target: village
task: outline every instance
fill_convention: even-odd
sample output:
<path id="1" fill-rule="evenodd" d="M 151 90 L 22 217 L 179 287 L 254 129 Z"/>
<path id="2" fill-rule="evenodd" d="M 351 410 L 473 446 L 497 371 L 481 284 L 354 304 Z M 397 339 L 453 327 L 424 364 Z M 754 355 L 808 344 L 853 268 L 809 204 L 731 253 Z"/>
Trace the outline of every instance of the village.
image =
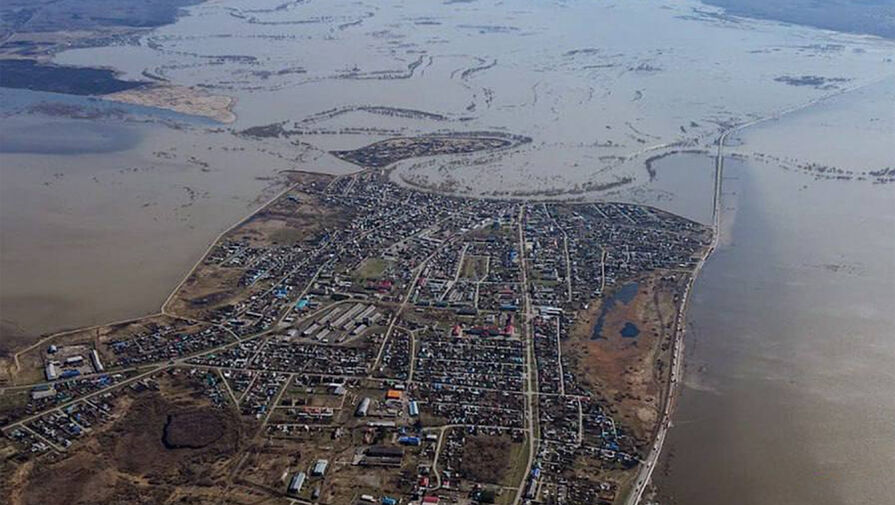
<path id="1" fill-rule="evenodd" d="M 672 329 L 662 317 L 654 325 L 644 304 L 662 298 L 667 313 L 675 312 L 685 283 L 712 238 L 707 227 L 652 208 L 620 203 L 562 203 L 458 198 L 406 189 L 389 182 L 385 171 L 371 170 L 340 178 L 300 173 L 292 189 L 222 237 L 167 302 L 161 314 L 126 323 L 65 333 L 31 349 L 20 358 L 22 372 L 1 388 L 0 417 L 9 461 L 23 462 L 40 457 L 60 465 L 110 432 L 126 431 L 131 410 L 152 398 L 169 410 L 159 428 L 164 450 L 214 451 L 222 470 L 209 476 L 205 491 L 184 491 L 172 480 L 168 489 L 194 493 L 199 504 L 225 489 L 235 504 L 265 498 L 265 503 L 380 504 L 478 503 L 619 504 L 650 444 L 656 421 L 641 412 L 658 409 Z M 183 444 L 174 434 L 199 428 L 176 421 L 203 411 L 225 433 L 209 443 Z M 590 359 L 611 359 L 615 351 L 631 364 L 622 370 L 594 368 Z M 233 429 L 240 449 L 221 446 Z M 623 391 L 624 384 L 636 384 L 644 390 Z"/>

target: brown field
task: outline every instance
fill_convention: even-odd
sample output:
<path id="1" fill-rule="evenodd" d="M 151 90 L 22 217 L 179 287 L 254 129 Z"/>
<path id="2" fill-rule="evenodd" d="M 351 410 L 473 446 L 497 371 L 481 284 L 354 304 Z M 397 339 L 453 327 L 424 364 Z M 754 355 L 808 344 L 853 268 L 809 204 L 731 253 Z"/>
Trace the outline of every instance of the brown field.
<path id="1" fill-rule="evenodd" d="M 467 279 L 476 281 L 481 280 L 487 277 L 489 258 L 485 256 L 476 256 L 466 255 L 463 260 L 463 264 L 461 270 L 461 277 Z"/>
<path id="2" fill-rule="evenodd" d="M 350 447 L 331 461 L 332 470 L 328 470 L 321 498 L 323 502 L 335 504 L 340 503 L 351 504 L 362 494 L 371 494 L 375 496 L 389 495 L 398 496 L 407 493 L 408 489 L 402 489 L 402 476 L 406 476 L 410 482 L 414 482 L 419 458 L 410 451 L 406 451 L 401 468 L 389 468 L 354 466 L 350 464 L 350 458 L 354 453 L 354 448 Z"/>
<path id="3" fill-rule="evenodd" d="M 72 447 L 69 452 L 58 456 L 49 455 L 33 464 L 24 464 L 3 484 L 7 488 L 10 505 L 50 505 L 54 504 L 137 503 L 154 504 L 167 502 L 210 503 L 218 501 L 232 461 L 242 445 L 248 428 L 232 410 L 212 408 L 198 391 L 187 388 L 183 378 L 161 377 L 161 391 L 147 391 L 119 399 L 114 415 L 115 419 L 106 425 L 96 427 L 95 435 Z M 198 501 L 188 501 L 189 497 L 197 497 Z M 176 495 L 182 498 L 170 500 Z"/>
<path id="4" fill-rule="evenodd" d="M 509 462 L 511 439 L 507 437 L 477 436 L 469 436 L 466 441 L 463 452 L 463 458 L 460 468 L 464 475 L 473 480 L 479 482 L 497 484 L 504 480 Z"/>
<path id="5" fill-rule="evenodd" d="M 0 394 L 0 425 L 4 425 L 13 420 L 21 418 L 26 413 L 26 406 L 29 400 L 30 393 L 27 389 L 23 391 L 5 391 Z"/>
<path id="6" fill-rule="evenodd" d="M 463 450 L 463 459 L 459 469 L 467 479 L 480 483 L 508 486 L 516 486 L 522 479 L 525 470 L 526 456 L 526 443 L 514 442 L 509 435 L 475 435 L 467 437 Z"/>
<path id="7" fill-rule="evenodd" d="M 366 467 L 352 465 L 357 449 L 378 444 L 392 445 L 391 436 L 379 431 L 361 427 L 346 429 L 340 438 L 333 438 L 334 427 L 323 427 L 300 432 L 285 438 L 281 436 L 270 437 L 257 449 L 251 449 L 245 463 L 240 469 L 240 480 L 265 488 L 273 492 L 284 493 L 290 476 L 300 470 L 309 475 L 300 497 L 308 500 L 313 489 L 319 486 L 321 491 L 320 503 L 343 504 L 354 503 L 361 494 L 371 494 L 375 496 L 406 494 L 407 488 L 402 489 L 402 475 L 414 476 L 419 459 L 418 450 L 406 449 L 401 468 Z M 328 459 L 329 466 L 324 477 L 312 477 L 309 472 L 312 465 L 319 458 Z M 415 478 L 409 477 L 405 484 L 414 482 Z"/>
<path id="8" fill-rule="evenodd" d="M 281 439 L 268 439 L 264 443 L 250 449 L 244 463 L 240 468 L 240 478 L 254 485 L 264 487 L 275 493 L 285 492 L 288 480 L 296 471 L 307 471 L 312 463 L 310 447 L 293 440 Z"/>
<path id="9" fill-rule="evenodd" d="M 679 273 L 675 281 L 661 280 L 661 274 L 656 274 L 640 281 L 638 292 L 628 304 L 618 302 L 605 314 L 601 339 L 592 339 L 594 327 L 602 308 L 602 303 L 594 303 L 582 313 L 567 342 L 563 344 L 563 352 L 575 361 L 577 371 L 590 390 L 600 392 L 611 406 L 610 411 L 618 414 L 616 419 L 631 430 L 640 445 L 648 443 L 657 420 L 669 371 L 670 351 L 678 305 L 675 294 L 683 289 L 686 279 Z M 629 322 L 634 323 L 641 330 L 638 336 L 631 338 L 621 336 L 620 330 Z"/>
<path id="10" fill-rule="evenodd" d="M 158 107 L 189 115 L 196 115 L 210 118 L 222 123 L 231 123 L 235 121 L 236 117 L 232 110 L 234 99 L 228 96 L 210 94 L 202 89 L 197 88 L 164 84 L 144 87 L 105 95 L 104 98 L 111 101 L 154 107 Z"/>

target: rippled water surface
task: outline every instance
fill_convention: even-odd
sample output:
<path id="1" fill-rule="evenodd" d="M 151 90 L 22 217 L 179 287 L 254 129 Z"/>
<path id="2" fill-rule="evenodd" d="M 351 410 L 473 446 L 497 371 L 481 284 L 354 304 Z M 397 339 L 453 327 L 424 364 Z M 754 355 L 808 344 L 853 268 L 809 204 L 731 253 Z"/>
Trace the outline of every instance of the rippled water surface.
<path id="1" fill-rule="evenodd" d="M 894 491 L 891 472 L 895 457 L 895 340 L 892 333 L 895 323 L 895 186 L 833 180 L 817 180 L 773 163 L 728 161 L 724 184 L 724 246 L 710 259 L 696 285 L 688 319 L 686 383 L 675 416 L 658 482 L 672 504 L 889 504 Z M 857 138 L 865 127 L 879 132 L 868 99 L 884 110 L 895 85 L 890 82 L 742 134 L 743 145 L 733 150 L 758 149 L 775 152 L 778 135 L 796 125 L 815 125 L 789 137 L 813 152 L 805 155 L 819 162 L 835 158 L 855 134 L 856 142 L 873 147 L 874 152 L 855 151 L 850 163 L 857 167 L 891 151 L 891 143 Z M 833 120 L 840 122 L 837 139 L 815 137 L 819 129 L 827 129 Z"/>
<path id="2" fill-rule="evenodd" d="M 895 496 L 895 374 L 895 288 L 895 186 L 874 184 L 867 172 L 892 167 L 895 124 L 892 41 L 718 15 L 718 11 L 692 1 L 568 2 L 405 2 L 223 0 L 190 7 L 189 15 L 123 45 L 66 51 L 55 58 L 61 64 L 112 66 L 135 80 L 149 74 L 236 98 L 237 122 L 227 126 L 133 107 L 78 120 L 54 107 L 33 110 L 34 103 L 72 104 L 71 98 L 40 93 L 3 101 L 0 140 L 0 313 L 4 335 L 27 335 L 152 313 L 218 234 L 282 188 L 284 171 L 294 169 L 342 174 L 357 169 L 326 154 L 330 149 L 349 149 L 389 137 L 439 132 L 498 131 L 532 137 L 532 142 L 512 152 L 402 161 L 392 175 L 397 182 L 426 188 L 447 187 L 469 195 L 626 200 L 654 205 L 710 224 L 714 141 L 723 129 L 800 107 L 806 108 L 731 136 L 725 177 L 722 248 L 711 258 L 696 286 L 688 321 L 686 381 L 658 481 L 667 502 L 681 504 L 880 504 Z M 244 128 L 281 123 L 290 136 L 260 139 L 237 134 Z"/>

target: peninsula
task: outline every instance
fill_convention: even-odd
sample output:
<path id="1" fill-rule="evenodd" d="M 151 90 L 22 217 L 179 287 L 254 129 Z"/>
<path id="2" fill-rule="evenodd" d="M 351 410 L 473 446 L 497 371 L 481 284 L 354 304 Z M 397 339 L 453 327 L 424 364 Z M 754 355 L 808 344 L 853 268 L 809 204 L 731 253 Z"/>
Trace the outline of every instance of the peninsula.
<path id="1" fill-rule="evenodd" d="M 642 492 L 644 467 L 653 464 L 652 448 L 666 418 L 685 302 L 692 278 L 714 239 L 710 228 L 651 207 L 622 203 L 575 203 L 463 198 L 419 191 L 394 184 L 380 160 L 401 159 L 410 144 L 400 139 L 336 155 L 360 164 L 372 158 L 372 165 L 346 177 L 294 172 L 291 186 L 263 208 L 222 234 L 155 315 L 53 335 L 21 351 L 7 364 L 0 400 L 4 461 L 0 489 L 14 504 L 77 502 L 103 495 L 115 503 L 130 500 L 187 503 L 310 503 L 623 503 Z M 471 149 L 469 137 L 413 143 L 412 156 L 429 145 L 440 152 Z M 500 141 L 479 148 L 504 148 Z"/>

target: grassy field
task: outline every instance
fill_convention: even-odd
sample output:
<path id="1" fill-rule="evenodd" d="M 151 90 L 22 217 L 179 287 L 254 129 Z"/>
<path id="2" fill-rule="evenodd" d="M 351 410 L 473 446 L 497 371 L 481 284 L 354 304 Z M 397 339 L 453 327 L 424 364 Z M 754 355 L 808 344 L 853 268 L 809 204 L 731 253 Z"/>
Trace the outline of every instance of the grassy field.
<path id="1" fill-rule="evenodd" d="M 461 277 L 471 280 L 482 280 L 488 275 L 488 268 L 489 258 L 485 256 L 465 256 L 461 270 Z"/>
<path id="2" fill-rule="evenodd" d="M 381 278 L 389 266 L 389 261 L 382 258 L 374 257 L 366 258 L 359 266 L 355 272 L 355 277 L 362 280 L 376 280 Z"/>

